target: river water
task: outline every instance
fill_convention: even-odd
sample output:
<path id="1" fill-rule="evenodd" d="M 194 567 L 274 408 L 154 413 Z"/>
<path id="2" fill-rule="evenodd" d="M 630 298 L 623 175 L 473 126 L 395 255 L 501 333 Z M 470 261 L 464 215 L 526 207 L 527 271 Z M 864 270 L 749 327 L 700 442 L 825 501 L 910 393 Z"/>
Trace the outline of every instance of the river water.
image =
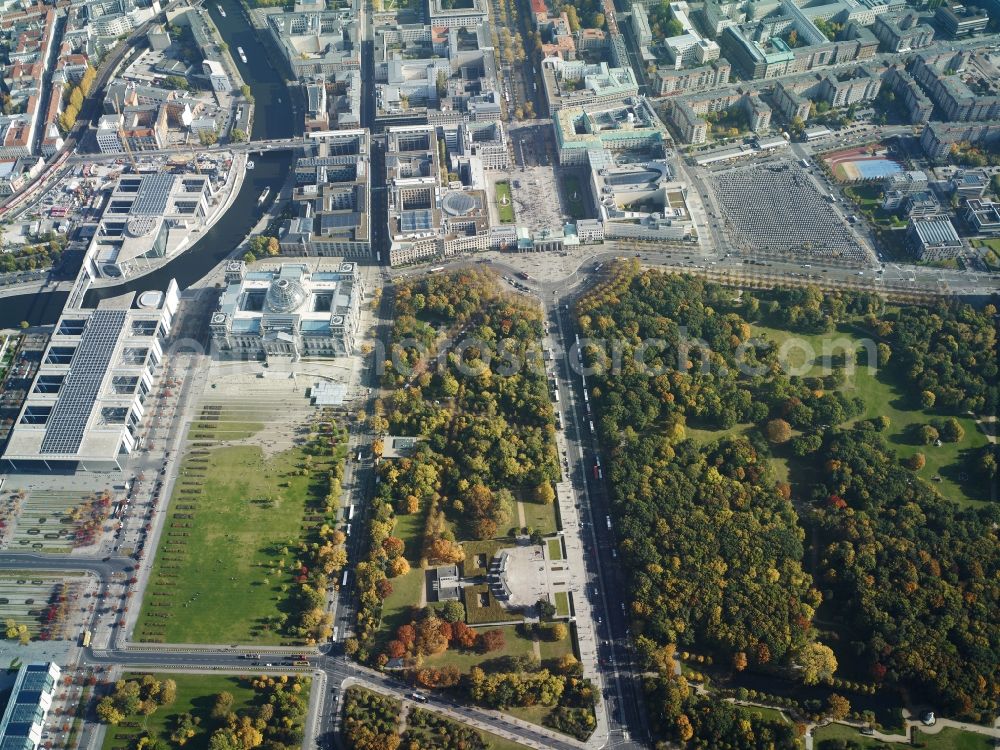
<path id="1" fill-rule="evenodd" d="M 92 290 L 86 297 L 87 304 L 94 304 L 98 300 L 132 291 L 163 290 L 173 277 L 182 289 L 203 277 L 239 244 L 259 218 L 257 199 L 265 187 L 270 187 L 272 197 L 284 183 L 291 165 L 292 153 L 287 151 L 254 155 L 255 169 L 247 172 L 239 194 L 224 215 L 187 250 L 156 271 L 119 285 Z M 283 78 L 271 63 L 271 49 L 260 43 L 237 0 L 207 0 L 206 7 L 220 31 L 243 78 L 250 86 L 256 103 L 252 139 L 290 138 L 296 130 L 290 97 Z M 16 328 L 23 319 L 34 325 L 50 324 L 56 321 L 68 296 L 67 292 L 43 292 L 0 298 L 0 327 Z M 237 46 L 242 46 L 249 62 L 244 65 L 237 55 Z M 222 18 L 217 6 L 225 9 L 226 17 Z"/>

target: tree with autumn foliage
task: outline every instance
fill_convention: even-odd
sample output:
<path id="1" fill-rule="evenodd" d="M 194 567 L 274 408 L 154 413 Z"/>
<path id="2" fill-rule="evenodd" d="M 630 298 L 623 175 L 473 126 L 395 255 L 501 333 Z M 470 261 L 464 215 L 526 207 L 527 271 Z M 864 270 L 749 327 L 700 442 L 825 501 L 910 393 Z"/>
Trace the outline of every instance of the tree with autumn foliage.
<path id="1" fill-rule="evenodd" d="M 458 684 L 461 678 L 461 674 L 457 667 L 449 665 L 438 668 L 423 668 L 416 671 L 414 678 L 421 687 L 432 689 L 442 689 L 452 687 Z"/>
<path id="2" fill-rule="evenodd" d="M 427 549 L 427 556 L 430 561 L 440 564 L 454 564 L 465 561 L 465 554 L 463 548 L 459 543 L 442 538 L 437 538 L 431 542 Z"/>
<path id="3" fill-rule="evenodd" d="M 472 650 L 476 648 L 478 644 L 479 636 L 478 632 L 474 629 L 468 626 L 465 622 L 458 621 L 451 624 L 452 632 L 452 640 L 459 647 L 466 650 Z"/>
<path id="4" fill-rule="evenodd" d="M 488 653 L 501 650 L 505 647 L 506 643 L 505 637 L 503 631 L 499 629 L 492 629 L 484 632 L 480 635 L 479 642 L 479 650 L 483 653 Z"/>
<path id="5" fill-rule="evenodd" d="M 844 719 L 850 714 L 851 706 L 850 701 L 846 698 L 835 693 L 831 693 L 827 698 L 825 713 L 828 717 L 834 721 L 839 721 Z"/>

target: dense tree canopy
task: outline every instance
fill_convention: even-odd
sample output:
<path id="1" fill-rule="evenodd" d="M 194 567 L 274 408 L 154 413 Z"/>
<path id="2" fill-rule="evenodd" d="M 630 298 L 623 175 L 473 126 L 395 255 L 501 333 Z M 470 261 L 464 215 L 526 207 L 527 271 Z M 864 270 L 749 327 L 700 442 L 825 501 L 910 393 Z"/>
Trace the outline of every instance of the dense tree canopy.
<path id="1" fill-rule="evenodd" d="M 537 489 L 559 477 L 554 446 L 553 413 L 540 363 L 541 311 L 520 298 L 502 294 L 491 276 L 484 273 L 464 272 L 457 276 L 432 276 L 403 284 L 396 293 L 397 324 L 394 331 L 393 355 L 395 363 L 387 367 L 386 383 L 397 387 L 385 406 L 390 431 L 426 439 L 412 462 L 402 461 L 384 468 L 385 496 L 402 513 L 408 497 L 416 497 L 419 507 L 430 508 L 425 547 L 430 550 L 446 526 L 434 517 L 440 513 L 458 528 L 464 538 L 484 539 L 506 535 L 514 518 L 515 492 L 544 503 L 549 495 Z"/>
<path id="2" fill-rule="evenodd" d="M 874 676 L 917 686 L 942 708 L 971 716 L 995 714 L 1000 693 L 1000 587 L 1000 546 L 996 531 L 1000 511 L 994 505 L 982 510 L 960 508 L 901 468 L 876 432 L 856 430 L 831 437 L 824 448 L 813 498 L 816 504 L 815 519 L 822 541 L 822 585 L 861 635 L 857 647 L 869 658 Z"/>
<path id="3" fill-rule="evenodd" d="M 620 515 L 621 547 L 633 581 L 633 612 L 646 634 L 661 642 L 692 643 L 697 637 L 729 652 L 746 652 L 759 662 L 780 661 L 795 654 L 808 642 L 813 611 L 821 599 L 801 567 L 802 535 L 789 501 L 778 489 L 766 462 L 745 438 L 720 443 L 710 452 L 701 454 L 690 440 L 673 447 L 666 439 L 648 438 L 623 446 L 611 469 L 616 509 Z"/>
<path id="4" fill-rule="evenodd" d="M 775 345 L 751 335 L 751 321 L 803 334 L 831 333 L 837 324 L 864 327 L 878 343 L 873 355 L 880 367 L 892 368 L 912 397 L 912 406 L 944 415 L 914 426 L 913 442 L 961 441 L 962 427 L 952 413 L 996 410 L 998 388 L 995 310 L 955 305 L 887 310 L 874 294 L 825 294 L 814 288 L 741 293 L 696 279 L 640 269 L 634 263 L 621 263 L 577 305 L 587 380 L 609 466 L 610 489 L 633 600 L 630 613 L 650 663 L 670 644 L 699 644 L 724 652 L 737 671 L 765 663 L 782 664 L 805 683 L 828 682 L 837 666 L 832 650 L 815 641 L 812 617 L 823 597 L 833 597 L 836 612 L 859 637 L 854 647 L 869 658 L 874 678 L 917 687 L 941 708 L 975 717 L 996 711 L 1000 658 L 997 510 L 961 510 L 918 479 L 882 443 L 888 417 L 851 422 L 865 410 L 865 403 L 842 389 L 850 351 L 831 354 L 822 375 L 799 376 L 781 365 Z M 816 587 L 801 566 L 803 533 L 791 502 L 792 487 L 776 480 L 768 465 L 773 450 L 809 472 L 810 484 L 798 488 L 799 508 L 817 507 L 803 522 L 816 525 L 822 544 Z M 677 719 L 666 734 L 675 739 L 707 737 L 698 717 L 725 724 L 730 710 L 690 711 L 669 714 Z M 993 445 L 963 455 L 968 473 L 995 482 L 999 455 Z M 685 439 L 689 427 L 724 430 L 749 422 L 742 435 L 700 445 Z"/>
<path id="5" fill-rule="evenodd" d="M 764 747 L 773 750 L 795 750 L 800 747 L 793 727 L 785 722 L 766 719 L 759 714 L 732 704 L 698 697 L 682 676 L 665 673 L 647 681 L 646 690 L 650 707 L 649 715 L 657 736 L 679 743 L 684 747 L 711 750 L 724 747 L 736 750 L 757 750 Z"/>
<path id="6" fill-rule="evenodd" d="M 898 352 L 895 363 L 906 382 L 910 385 L 914 400 L 924 398 L 923 393 L 931 394 L 930 403 L 945 411 L 960 412 L 995 413 L 1000 403 L 1000 380 L 998 376 L 998 357 L 996 328 L 993 319 L 996 309 L 989 305 L 981 312 L 967 305 L 941 305 L 931 310 L 915 307 L 902 308 L 893 322 L 891 336 L 894 350 Z"/>
<path id="7" fill-rule="evenodd" d="M 818 418 L 840 421 L 849 413 L 837 394 L 823 394 L 803 382 L 793 382 L 773 366 L 773 350 L 768 344 L 751 342 L 750 325 L 735 311 L 746 304 L 726 289 L 689 278 L 618 266 L 612 280 L 580 303 L 578 310 L 589 364 L 597 371 L 591 378 L 605 445 L 613 446 L 610 477 L 614 507 L 620 518 L 622 552 L 632 580 L 632 613 L 642 631 L 662 644 L 704 642 L 729 653 L 745 652 L 757 663 L 792 661 L 811 639 L 811 620 L 821 598 L 801 566 L 803 534 L 789 500 L 768 467 L 766 446 L 743 438 L 725 440 L 704 451 L 683 438 L 687 418 L 726 428 L 740 421 L 764 422 L 772 414 L 777 443 L 790 438 L 790 422 L 805 427 Z M 621 375 L 611 371 L 613 359 L 601 352 L 606 341 L 621 342 Z M 660 342 L 640 353 L 643 343 L 655 339 Z"/>

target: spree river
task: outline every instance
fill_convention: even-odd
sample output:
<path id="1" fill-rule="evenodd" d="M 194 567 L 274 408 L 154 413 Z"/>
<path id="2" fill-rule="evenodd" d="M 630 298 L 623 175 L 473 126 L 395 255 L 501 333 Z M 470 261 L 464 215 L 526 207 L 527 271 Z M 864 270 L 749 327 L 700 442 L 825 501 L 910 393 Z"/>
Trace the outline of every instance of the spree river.
<path id="1" fill-rule="evenodd" d="M 203 277 L 232 251 L 258 220 L 257 199 L 265 187 L 270 187 L 272 197 L 285 182 L 292 159 L 291 152 L 268 152 L 254 157 L 255 169 L 247 172 L 239 194 L 224 215 L 188 249 L 156 271 L 118 285 L 93 290 L 87 294 L 86 304 L 93 304 L 100 299 L 134 291 L 163 290 L 173 277 L 182 289 Z M 250 86 L 256 103 L 252 134 L 252 139 L 270 139 L 291 137 L 295 129 L 290 97 L 283 78 L 271 63 L 271 52 L 258 39 L 237 0 L 209 0 L 204 4 L 220 31 L 243 78 Z M 34 325 L 52 324 L 56 321 L 68 296 L 67 292 L 42 292 L 0 298 L 0 327 L 16 328 L 23 319 Z M 236 53 L 239 46 L 245 50 L 248 62 L 244 65 Z M 217 6 L 224 8 L 227 17 L 221 16 Z"/>

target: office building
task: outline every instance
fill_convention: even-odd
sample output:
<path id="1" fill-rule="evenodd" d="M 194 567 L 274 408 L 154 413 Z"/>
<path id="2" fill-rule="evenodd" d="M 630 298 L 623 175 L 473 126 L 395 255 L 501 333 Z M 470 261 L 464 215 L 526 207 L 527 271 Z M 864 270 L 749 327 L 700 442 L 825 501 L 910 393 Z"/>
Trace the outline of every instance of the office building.
<path id="1" fill-rule="evenodd" d="M 670 122 L 678 132 L 684 142 L 698 144 L 706 142 L 708 134 L 708 125 L 704 117 L 709 114 L 737 108 L 744 113 L 751 130 L 757 132 L 769 129 L 772 109 L 761 100 L 756 91 L 745 91 L 737 88 L 727 87 L 694 94 L 675 97 L 667 100 L 667 113 Z"/>
<path id="2" fill-rule="evenodd" d="M 974 233 L 993 236 L 1000 235 L 1000 203 L 986 201 L 980 198 L 969 198 L 962 208 L 960 213 L 962 218 Z"/>
<path id="3" fill-rule="evenodd" d="M 641 160 L 618 163 L 611 153 L 592 151 L 588 156 L 590 163 L 590 196 L 599 213 L 602 239 L 617 239 L 652 242 L 689 240 L 695 236 L 694 225 L 686 204 L 686 185 L 672 179 L 673 175 L 666 161 L 661 159 Z M 578 224 L 577 229 L 580 242 L 595 241 L 592 228 Z"/>
<path id="4" fill-rule="evenodd" d="M 215 60 L 204 60 L 202 64 L 203 73 L 208 79 L 213 91 L 223 93 L 227 93 L 231 91 L 233 87 L 228 75 L 221 63 Z"/>
<path id="5" fill-rule="evenodd" d="M 306 101 L 306 108 L 304 126 L 305 132 L 324 131 L 329 129 L 330 123 L 327 100 L 326 80 L 324 76 L 317 76 L 305 85 Z"/>
<path id="6" fill-rule="evenodd" d="M 931 122 L 926 125 L 921 135 L 920 142 L 921 146 L 928 158 L 937 160 L 945 157 L 954 145 L 962 143 L 969 143 L 975 146 L 984 147 L 994 147 L 1000 143 L 1000 120 L 990 122 L 952 123 Z"/>
<path id="7" fill-rule="evenodd" d="M 984 32 L 989 22 L 989 16 L 985 10 L 971 6 L 967 6 L 959 4 L 946 4 L 937 8 L 935 15 L 935 21 L 952 39 Z"/>
<path id="8" fill-rule="evenodd" d="M 872 29 L 874 34 L 880 41 L 882 50 L 888 52 L 903 52 L 927 47 L 934 41 L 934 27 L 919 21 L 918 15 L 913 10 L 897 15 L 881 15 L 876 19 Z"/>
<path id="9" fill-rule="evenodd" d="M 544 59 L 542 67 L 544 88 L 548 103 L 549 112 L 553 113 L 564 107 L 591 105 L 599 106 L 619 103 L 637 94 L 639 87 L 632 68 L 610 68 L 606 62 L 590 64 L 581 60 L 571 61 L 551 57 Z"/>
<path id="10" fill-rule="evenodd" d="M 797 11 L 792 18 L 783 17 L 772 21 L 762 20 L 755 23 L 727 27 L 720 33 L 719 44 L 723 53 L 736 69 L 747 79 L 769 79 L 835 65 L 863 61 L 874 56 L 878 47 L 878 39 L 867 29 L 856 24 L 850 24 L 843 34 L 845 38 L 834 41 L 827 40 L 810 19 L 791 3 L 785 2 L 783 8 Z M 786 41 L 793 30 L 806 45 L 793 48 Z"/>
<path id="11" fill-rule="evenodd" d="M 653 86 L 656 94 L 660 96 L 667 96 L 704 91 L 727 85 L 730 81 L 731 65 L 724 59 L 719 59 L 707 65 L 678 70 L 671 67 L 657 67 L 653 79 Z"/>
<path id="12" fill-rule="evenodd" d="M 370 194 L 371 186 L 370 138 L 366 129 L 315 132 L 308 135 L 314 144 L 313 155 L 299 158 L 295 166 L 295 188 L 292 195 L 296 215 L 283 226 L 279 239 L 283 255 L 325 256 L 351 259 L 368 259 L 372 257 Z"/>
<path id="13" fill-rule="evenodd" d="M 929 261 L 942 260 L 956 257 L 963 252 L 963 244 L 950 220 L 945 215 L 910 219 L 907 228 L 907 243 L 917 260 Z"/>
<path id="14" fill-rule="evenodd" d="M 630 103 L 599 107 L 584 106 L 561 109 L 553 118 L 553 124 L 560 165 L 588 164 L 588 151 L 606 149 L 613 152 L 636 148 L 650 148 L 662 150 L 669 138 L 665 128 L 647 100 L 639 96 L 630 98 Z"/>
<path id="15" fill-rule="evenodd" d="M 953 192 L 957 194 L 960 198 L 981 198 L 984 194 L 990 183 L 990 176 L 981 170 L 964 170 L 958 172 L 953 175 L 950 181 L 950 186 Z"/>
<path id="16" fill-rule="evenodd" d="M 459 125 L 458 133 L 463 156 L 478 158 L 486 170 L 505 170 L 511 167 L 510 150 L 504 123 L 498 122 L 464 122 Z"/>
<path id="17" fill-rule="evenodd" d="M 928 122 L 933 111 L 933 102 L 925 95 L 911 75 L 901 67 L 892 67 L 886 72 L 883 81 L 894 93 L 906 111 L 909 122 L 915 124 Z"/>
<path id="18" fill-rule="evenodd" d="M 454 27 L 474 29 L 489 23 L 489 10 L 487 0 L 427 0 L 427 17 L 429 25 L 433 26 Z"/>
<path id="19" fill-rule="evenodd" d="M 899 192 L 905 195 L 926 191 L 928 186 L 928 179 L 927 174 L 922 171 L 907 171 L 903 172 L 899 172 L 886 176 L 883 181 L 883 190 L 887 193 L 895 191 Z"/>
<path id="20" fill-rule="evenodd" d="M 958 74 L 966 69 L 967 59 L 965 53 L 949 53 L 939 55 L 918 54 L 912 66 L 912 74 L 915 80 L 925 88 L 931 100 L 941 109 L 945 119 L 951 122 L 985 121 L 1000 120 L 1000 96 L 993 92 L 991 82 L 976 75 L 973 70 L 966 71 L 966 76 Z"/>
<path id="21" fill-rule="evenodd" d="M 301 12 L 268 12 L 266 18 L 268 30 L 298 80 L 310 79 L 317 74 L 328 75 L 351 69 L 360 69 L 360 46 L 358 17 L 336 11 L 321 10 Z"/>

